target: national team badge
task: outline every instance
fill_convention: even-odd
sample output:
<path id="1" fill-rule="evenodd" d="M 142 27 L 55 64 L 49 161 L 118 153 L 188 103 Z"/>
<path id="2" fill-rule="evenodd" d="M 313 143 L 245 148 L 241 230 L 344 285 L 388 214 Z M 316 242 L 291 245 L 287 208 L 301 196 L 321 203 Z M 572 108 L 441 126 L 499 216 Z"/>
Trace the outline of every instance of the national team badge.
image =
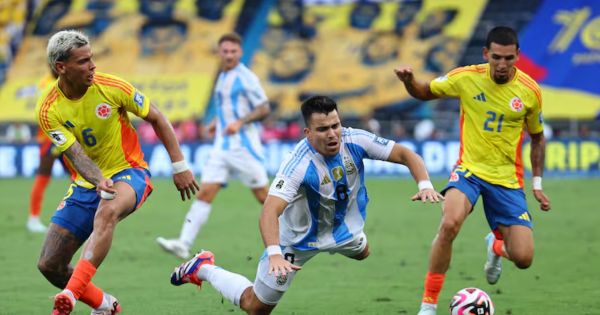
<path id="1" fill-rule="evenodd" d="M 332 169 L 332 174 L 335 181 L 338 181 L 343 177 L 344 173 L 343 169 L 341 166 L 337 166 Z"/>
<path id="2" fill-rule="evenodd" d="M 356 168 L 353 162 L 349 158 L 345 156 L 344 159 L 344 166 L 346 169 L 349 175 L 350 175 L 356 172 Z"/>
<path id="3" fill-rule="evenodd" d="M 509 105 L 512 110 L 516 112 L 520 112 L 523 110 L 524 106 L 524 105 L 520 98 L 516 97 L 512 98 L 509 104 Z"/>
<path id="4" fill-rule="evenodd" d="M 56 210 L 62 210 L 65 206 L 66 203 L 65 200 L 62 200 L 59 204 Z"/>
<path id="5" fill-rule="evenodd" d="M 459 176 L 456 172 L 452 172 L 450 175 L 449 180 L 449 182 L 455 182 L 459 181 Z"/>
<path id="6" fill-rule="evenodd" d="M 102 103 L 96 106 L 96 116 L 99 118 L 104 120 L 110 117 L 112 113 L 112 109 L 108 104 Z"/>

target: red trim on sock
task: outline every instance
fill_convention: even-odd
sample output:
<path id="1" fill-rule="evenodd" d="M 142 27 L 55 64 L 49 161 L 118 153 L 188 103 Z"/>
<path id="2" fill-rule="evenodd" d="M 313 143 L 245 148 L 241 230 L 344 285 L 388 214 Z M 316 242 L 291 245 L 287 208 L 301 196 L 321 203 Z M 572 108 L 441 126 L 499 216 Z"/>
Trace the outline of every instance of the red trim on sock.
<path id="1" fill-rule="evenodd" d="M 95 309 L 99 308 L 103 302 L 104 294 L 103 290 L 97 287 L 91 282 L 89 282 L 85 290 L 81 296 L 80 296 L 79 300 L 84 303 Z"/>
<path id="2" fill-rule="evenodd" d="M 504 248 L 504 242 L 505 241 L 496 239 L 493 244 L 492 247 L 493 251 L 496 255 L 506 257 L 506 253 L 505 255 L 503 248 Z"/>
<path id="3" fill-rule="evenodd" d="M 96 267 L 92 263 L 87 260 L 82 259 L 78 262 L 68 283 L 67 284 L 66 289 L 69 289 L 77 300 L 82 296 L 96 271 Z"/>
<path id="4" fill-rule="evenodd" d="M 426 275 L 423 295 L 422 302 L 432 304 L 437 304 L 439 295 L 444 283 L 445 278 L 445 274 L 428 272 Z"/>
<path id="5" fill-rule="evenodd" d="M 36 175 L 32 188 L 30 199 L 30 207 L 29 212 L 30 216 L 39 216 L 41 212 L 41 207 L 45 190 L 50 180 L 50 176 L 44 175 Z"/>

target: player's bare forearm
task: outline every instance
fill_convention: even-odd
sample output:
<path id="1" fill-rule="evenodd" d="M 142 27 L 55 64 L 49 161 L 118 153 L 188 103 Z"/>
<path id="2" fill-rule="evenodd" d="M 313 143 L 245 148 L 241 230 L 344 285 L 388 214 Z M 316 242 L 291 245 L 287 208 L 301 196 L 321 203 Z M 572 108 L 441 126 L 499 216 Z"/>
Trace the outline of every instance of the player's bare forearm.
<path id="1" fill-rule="evenodd" d="M 269 104 L 268 103 L 264 103 L 254 108 L 249 114 L 245 116 L 241 119 L 244 124 L 246 124 L 251 122 L 258 121 L 262 120 L 267 117 L 270 112 Z"/>
<path id="2" fill-rule="evenodd" d="M 259 221 L 259 225 L 261 234 L 265 247 L 272 245 L 279 245 L 279 222 L 278 218 L 283 212 L 288 203 L 282 199 L 277 197 L 272 196 L 268 196 L 263 206 L 260 217 Z"/>
<path id="3" fill-rule="evenodd" d="M 182 161 L 184 158 L 174 131 L 172 126 L 165 116 L 151 103 L 149 113 L 144 119 L 149 122 L 152 126 L 157 136 L 161 141 L 165 147 L 169 155 L 172 162 Z"/>
<path id="4" fill-rule="evenodd" d="M 429 176 L 425 165 L 421 157 L 411 150 L 399 144 L 395 144 L 389 157 L 388 156 L 388 161 L 391 162 L 404 165 L 408 168 L 411 174 L 417 183 L 425 180 L 429 180 Z"/>
<path id="5" fill-rule="evenodd" d="M 80 175 L 84 178 L 89 182 L 97 186 L 103 178 L 102 172 L 101 171 L 93 160 L 87 156 L 80 144 L 76 140 L 65 152 L 71 162 Z"/>
<path id="6" fill-rule="evenodd" d="M 531 134 L 531 149 L 530 158 L 532 166 L 532 172 L 533 176 L 543 176 L 543 171 L 545 160 L 545 139 L 543 133 L 539 133 L 537 134 Z"/>
<path id="7" fill-rule="evenodd" d="M 420 100 L 429 100 L 437 98 L 431 91 L 428 82 L 424 82 L 416 80 L 414 76 L 412 68 L 407 66 L 400 66 L 402 67 L 395 68 L 394 71 L 398 79 L 403 82 L 405 87 L 407 91 L 411 96 Z"/>
<path id="8" fill-rule="evenodd" d="M 405 87 L 408 93 L 413 97 L 420 100 L 431 100 L 437 98 L 430 90 L 429 83 L 420 81 L 414 79 L 408 82 L 404 82 Z"/>

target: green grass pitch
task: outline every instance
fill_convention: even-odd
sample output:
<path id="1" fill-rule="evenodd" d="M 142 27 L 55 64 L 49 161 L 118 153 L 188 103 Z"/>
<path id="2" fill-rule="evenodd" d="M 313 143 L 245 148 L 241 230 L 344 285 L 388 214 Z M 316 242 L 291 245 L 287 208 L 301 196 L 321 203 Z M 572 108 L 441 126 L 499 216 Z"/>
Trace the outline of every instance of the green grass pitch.
<path id="1" fill-rule="evenodd" d="M 480 203 L 468 219 L 454 245 L 453 259 L 440 300 L 439 314 L 447 314 L 446 308 L 453 294 L 461 288 L 475 286 L 489 292 L 496 306 L 496 314 L 536 315 L 569 314 L 600 314 L 600 209 L 598 202 L 599 179 L 545 179 L 544 186 L 553 203 L 553 209 L 547 214 L 539 210 L 529 191 L 528 198 L 535 225 L 536 253 L 533 266 L 527 270 L 519 270 L 506 260 L 500 282 L 494 286 L 487 285 L 483 272 L 485 253 L 484 237 L 488 230 Z M 339 255 L 321 254 L 305 265 L 276 309 L 274 314 L 416 314 L 419 306 L 423 280 L 427 267 L 429 248 L 439 222 L 440 205 L 425 205 L 409 201 L 417 186 L 408 179 L 370 179 L 367 183 L 370 199 L 365 229 L 371 249 L 371 256 L 363 261 L 354 261 Z M 111 251 L 93 279 L 96 284 L 119 298 L 125 314 L 213 314 L 242 313 L 238 308 L 223 299 L 210 285 L 205 284 L 201 291 L 190 285 L 175 288 L 169 284 L 170 271 L 182 261 L 163 252 L 154 241 L 157 236 L 177 236 L 190 202 L 182 202 L 170 179 L 154 179 L 155 190 L 143 207 L 118 225 Z M 29 234 L 25 228 L 31 179 L 1 179 L 0 184 L 0 314 L 49 314 L 52 307 L 51 297 L 59 291 L 50 285 L 37 270 L 36 265 L 43 239 L 43 235 Z M 258 229 L 259 206 L 248 190 L 235 181 L 217 197 L 208 223 L 197 239 L 195 249 L 211 249 L 216 255 L 216 264 L 254 280 L 257 261 L 263 248 Z M 69 184 L 63 179 L 51 181 L 44 203 L 43 221 L 47 223 Z M 90 308 L 79 302 L 73 314 L 90 314 Z M 444 180 L 435 181 L 436 187 L 443 188 Z"/>

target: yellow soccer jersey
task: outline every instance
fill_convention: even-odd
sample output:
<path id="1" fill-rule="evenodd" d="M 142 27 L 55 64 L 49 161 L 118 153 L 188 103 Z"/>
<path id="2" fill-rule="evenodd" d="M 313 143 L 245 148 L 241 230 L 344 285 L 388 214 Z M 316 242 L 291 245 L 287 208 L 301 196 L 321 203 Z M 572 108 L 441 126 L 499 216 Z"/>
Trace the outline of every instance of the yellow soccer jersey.
<path id="1" fill-rule="evenodd" d="M 147 168 L 136 132 L 130 122 L 127 111 L 143 118 L 149 113 L 150 105 L 149 99 L 127 82 L 115 76 L 96 72 L 93 83 L 82 98 L 75 100 L 67 99 L 58 86 L 57 80 L 51 88 L 45 90 L 36 107 L 36 114 L 40 128 L 53 142 L 62 153 L 77 140 L 88 156 L 98 165 L 104 177 L 109 178 L 116 173 L 127 168 L 138 167 Z M 86 188 L 93 188 L 94 186 L 77 173 L 75 179 L 75 183 Z"/>
<path id="2" fill-rule="evenodd" d="M 460 98 L 460 150 L 457 164 L 463 165 L 478 177 L 490 183 L 512 188 L 518 188 L 523 187 L 523 172 L 522 149 L 523 132 L 525 127 L 534 135 L 543 131 L 542 105 L 540 89 L 536 82 L 523 72 L 517 69 L 515 76 L 511 81 L 504 84 L 496 84 L 491 77 L 488 63 L 457 68 L 451 71 L 446 75 L 431 81 L 430 86 L 432 93 L 438 96 L 447 96 Z"/>

